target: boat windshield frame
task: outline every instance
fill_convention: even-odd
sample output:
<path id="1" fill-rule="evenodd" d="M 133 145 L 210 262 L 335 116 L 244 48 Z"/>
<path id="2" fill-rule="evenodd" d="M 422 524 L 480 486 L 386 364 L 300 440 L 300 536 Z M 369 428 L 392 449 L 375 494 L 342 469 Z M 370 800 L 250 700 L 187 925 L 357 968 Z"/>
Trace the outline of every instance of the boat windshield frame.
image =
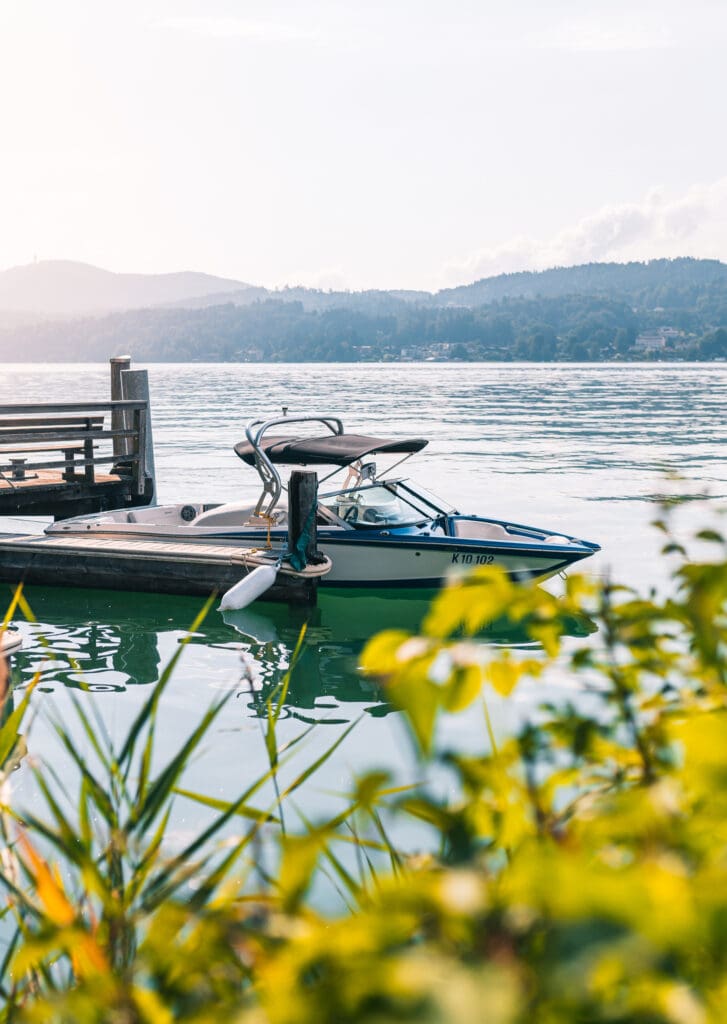
<path id="1" fill-rule="evenodd" d="M 424 496 L 403 480 L 374 480 L 364 482 L 352 487 L 339 489 L 319 495 L 319 503 L 329 515 L 334 516 L 348 528 L 365 529 L 403 528 L 428 523 L 447 516 L 452 513 L 433 501 L 433 496 Z M 353 500 L 355 495 L 375 489 L 389 492 L 395 500 L 409 507 L 413 513 L 411 517 L 401 518 L 387 518 L 358 521 L 358 516 L 347 516 L 331 507 L 331 499 L 344 498 L 339 504 L 348 504 L 350 511 L 366 504 Z M 377 506 L 372 503 L 366 510 L 376 514 Z"/>
<path id="2" fill-rule="evenodd" d="M 283 489 L 283 484 L 279 473 L 263 449 L 262 440 L 265 433 L 272 427 L 283 424 L 288 425 L 292 423 L 323 423 L 332 435 L 342 435 L 344 430 L 342 421 L 336 417 L 306 416 L 295 416 L 289 417 L 285 414 L 282 418 L 267 420 L 249 420 L 245 428 L 246 436 L 255 453 L 255 468 L 262 481 L 263 489 L 255 509 L 255 516 L 270 516 L 277 505 Z M 263 508 L 266 496 L 269 498 L 266 508 Z"/>
<path id="3" fill-rule="evenodd" d="M 419 501 L 423 502 L 427 505 L 436 510 L 438 516 L 449 516 L 458 514 L 457 509 L 445 502 L 438 496 L 426 489 L 413 484 L 408 479 L 405 478 L 397 480 L 391 481 L 410 493 Z M 385 482 L 382 478 L 379 482 L 383 483 Z"/>

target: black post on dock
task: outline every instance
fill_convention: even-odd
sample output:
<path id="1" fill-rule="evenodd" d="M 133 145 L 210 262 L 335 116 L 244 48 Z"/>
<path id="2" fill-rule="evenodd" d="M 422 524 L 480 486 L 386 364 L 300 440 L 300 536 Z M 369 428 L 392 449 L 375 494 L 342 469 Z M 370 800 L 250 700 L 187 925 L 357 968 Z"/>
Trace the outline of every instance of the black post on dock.
<path id="1" fill-rule="evenodd" d="M 289 546 L 291 551 L 295 550 L 303 534 L 307 534 L 303 551 L 306 564 L 321 564 L 322 558 L 317 545 L 317 524 L 316 519 L 318 479 L 316 473 L 312 471 L 292 470 L 288 485 L 288 512 Z"/>

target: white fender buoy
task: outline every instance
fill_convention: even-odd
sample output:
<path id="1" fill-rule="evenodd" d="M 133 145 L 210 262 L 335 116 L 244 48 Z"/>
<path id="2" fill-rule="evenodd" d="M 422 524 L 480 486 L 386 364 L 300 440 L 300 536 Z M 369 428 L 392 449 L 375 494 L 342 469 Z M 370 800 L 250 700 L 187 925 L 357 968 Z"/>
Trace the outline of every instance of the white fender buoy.
<path id="1" fill-rule="evenodd" d="M 15 651 L 22 647 L 22 638 L 20 633 L 13 629 L 8 628 L 3 631 L 0 629 L 0 655 L 5 655 Z"/>
<path id="2" fill-rule="evenodd" d="M 227 591 L 222 597 L 219 607 L 219 611 L 243 609 L 272 587 L 276 580 L 278 567 L 274 565 L 262 565 L 255 569 Z"/>

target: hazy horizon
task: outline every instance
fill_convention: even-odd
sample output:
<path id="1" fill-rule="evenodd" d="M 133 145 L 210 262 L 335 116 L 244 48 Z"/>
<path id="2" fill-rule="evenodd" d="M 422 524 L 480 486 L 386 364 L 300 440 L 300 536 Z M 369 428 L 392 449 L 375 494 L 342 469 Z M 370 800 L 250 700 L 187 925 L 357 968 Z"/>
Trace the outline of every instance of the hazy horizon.
<path id="1" fill-rule="evenodd" d="M 727 143 L 719 129 L 725 72 L 721 55 L 727 42 L 727 6 L 713 0 L 692 3 L 604 0 L 499 3 L 455 0 L 446 9 L 432 2 L 359 5 L 310 0 L 307 4 L 172 0 L 114 6 L 29 0 L 0 9 L 0 73 L 4 158 L 0 165 L 0 268 L 49 259 L 78 260 L 119 273 L 200 272 L 269 287 L 304 285 L 329 289 L 404 288 L 436 290 L 500 273 L 610 260 L 621 262 L 680 256 L 727 259 Z"/>
<path id="2" fill-rule="evenodd" d="M 334 286 L 305 286 L 289 282 L 278 284 L 269 288 L 259 282 L 225 278 L 212 274 L 201 268 L 182 267 L 145 273 L 134 270 L 117 270 L 88 263 L 60 258 L 43 260 L 35 258 L 31 262 L 0 268 L 0 278 L 8 272 L 25 271 L 29 269 L 55 266 L 59 267 L 66 266 L 72 269 L 85 270 L 127 278 L 173 278 L 208 279 L 213 282 L 219 282 L 220 294 L 233 290 L 237 286 L 257 292 L 261 290 L 272 292 L 310 288 L 333 294 L 339 290 Z M 485 275 L 480 280 L 494 279 L 522 274 L 546 275 L 550 272 L 575 271 L 586 266 L 610 265 L 627 267 L 632 264 L 652 264 L 660 261 L 662 257 L 644 258 L 645 259 L 600 261 L 589 261 L 585 263 L 565 265 L 559 264 L 529 269 L 496 272 Z M 447 286 L 440 289 L 404 289 L 394 282 L 373 290 L 392 293 L 404 291 L 416 291 L 434 295 L 439 291 L 448 291 Z M 197 291 L 193 288 L 189 292 L 189 299 L 215 293 L 208 290 Z M 363 292 L 368 289 L 342 286 L 341 291 L 354 293 Z M 453 287 L 464 287 L 479 283 L 477 279 L 468 279 Z M 676 256 L 665 258 L 676 261 L 683 259 L 701 259 L 697 257 L 685 257 Z M 727 267 L 727 260 L 716 260 Z"/>

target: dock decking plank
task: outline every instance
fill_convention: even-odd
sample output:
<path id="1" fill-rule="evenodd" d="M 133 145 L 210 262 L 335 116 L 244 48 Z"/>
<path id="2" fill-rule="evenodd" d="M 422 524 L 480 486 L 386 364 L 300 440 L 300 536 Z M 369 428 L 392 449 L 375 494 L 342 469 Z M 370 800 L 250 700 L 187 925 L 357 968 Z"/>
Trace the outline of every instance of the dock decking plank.
<path id="1" fill-rule="evenodd" d="M 0 490 L 17 491 L 23 491 L 27 489 L 58 486 L 60 488 L 68 487 L 68 481 L 64 480 L 62 471 L 37 470 L 29 469 L 33 475 L 16 481 L 6 473 L 5 477 L 0 476 Z M 117 474 L 104 474 L 96 472 L 95 477 L 96 485 L 111 484 L 119 484 L 123 483 L 123 478 Z M 80 469 L 82 463 L 77 463 Z M 79 477 L 79 483 L 83 479 Z"/>
<path id="2" fill-rule="evenodd" d="M 227 590 L 259 565 L 263 549 L 237 547 L 205 541 L 178 542 L 95 533 L 91 535 L 82 534 L 0 535 L 0 581 L 17 584 L 22 581 L 39 585 L 72 586 L 203 596 Z M 318 575 L 327 572 L 323 565 L 318 572 L 312 566 L 306 578 L 281 571 L 265 599 L 307 603 L 314 602 Z"/>

